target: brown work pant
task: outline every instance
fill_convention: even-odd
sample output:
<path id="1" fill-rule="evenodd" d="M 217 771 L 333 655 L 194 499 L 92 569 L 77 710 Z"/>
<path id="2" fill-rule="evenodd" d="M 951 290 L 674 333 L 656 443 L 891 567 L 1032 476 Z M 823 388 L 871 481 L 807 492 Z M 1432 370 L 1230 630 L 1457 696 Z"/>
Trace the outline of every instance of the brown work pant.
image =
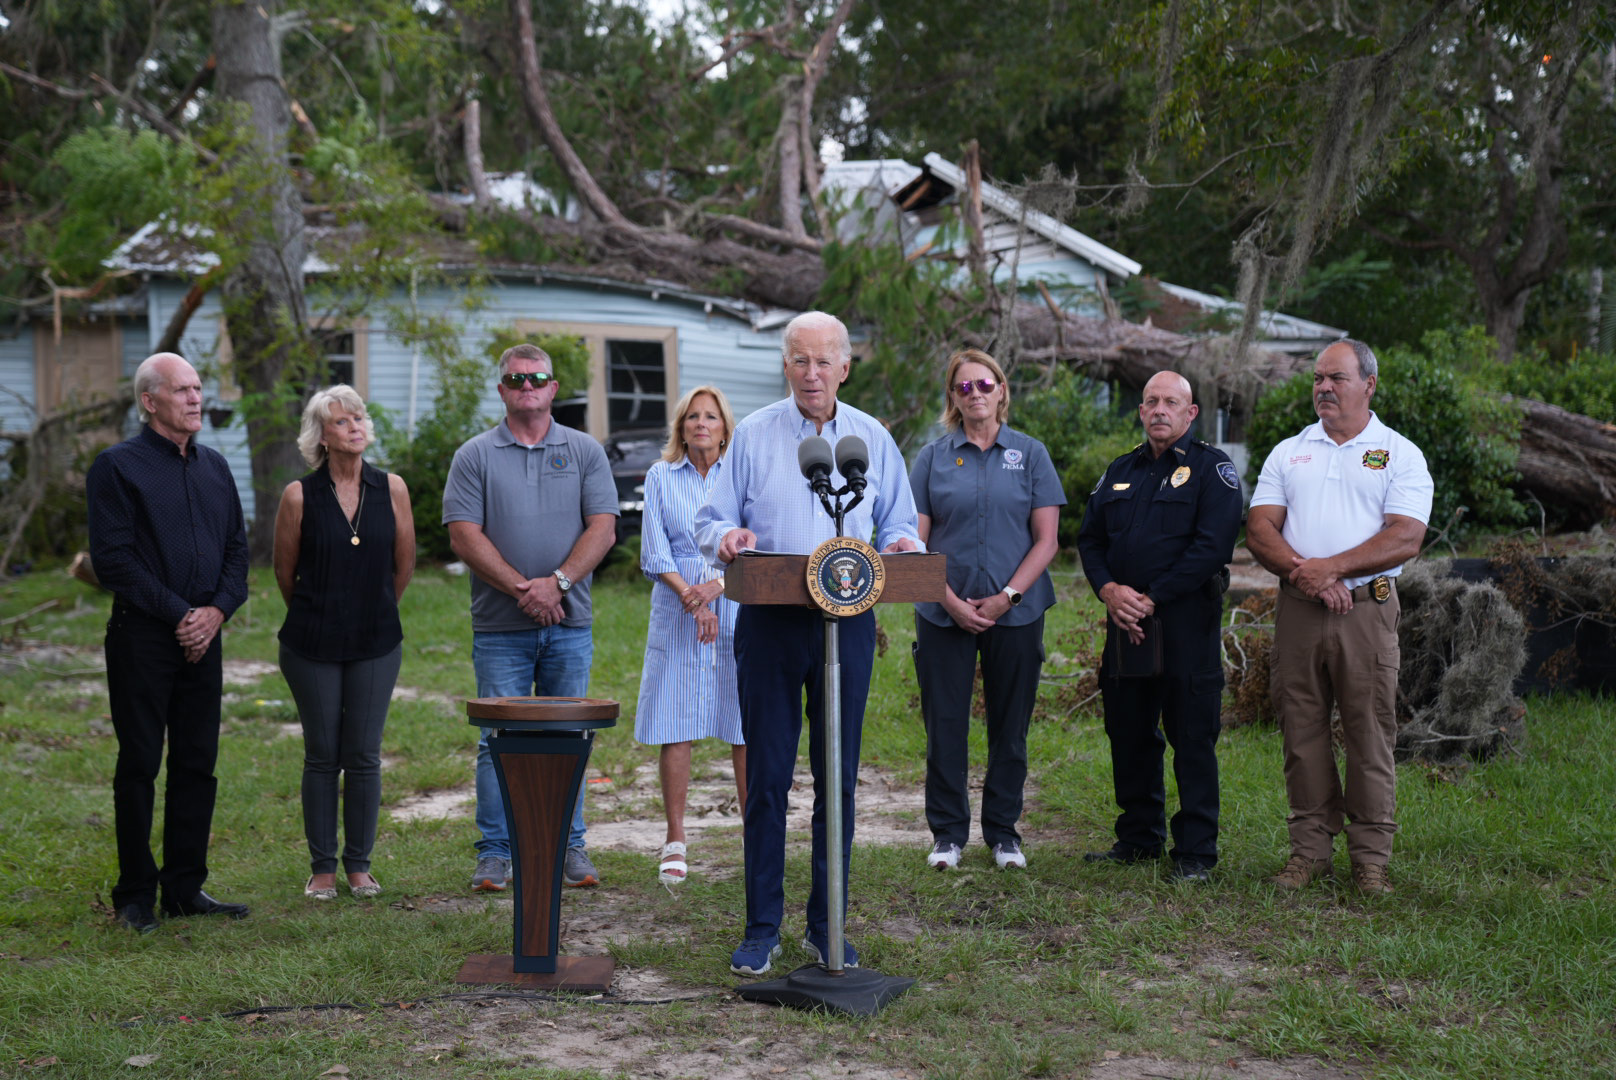
<path id="1" fill-rule="evenodd" d="M 1281 721 L 1285 759 L 1284 772 L 1290 808 L 1288 824 L 1292 853 L 1317 860 L 1330 860 L 1334 836 L 1342 831 L 1345 817 L 1349 856 L 1353 862 L 1384 864 L 1389 861 L 1395 829 L 1395 703 L 1400 655 L 1397 634 L 1400 608 L 1395 589 L 1388 603 L 1356 598 L 1352 611 L 1339 615 L 1285 583 L 1278 600 L 1270 677 L 1272 699 Z M 1332 704 L 1339 707 L 1345 747 L 1345 789 L 1334 757 L 1331 723 Z"/>

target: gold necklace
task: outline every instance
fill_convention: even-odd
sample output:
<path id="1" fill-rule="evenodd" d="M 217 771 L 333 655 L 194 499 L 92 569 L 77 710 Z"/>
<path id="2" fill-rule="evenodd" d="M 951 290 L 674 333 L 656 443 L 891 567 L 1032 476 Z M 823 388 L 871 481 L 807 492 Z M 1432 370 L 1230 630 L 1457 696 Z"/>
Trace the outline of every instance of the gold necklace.
<path id="1" fill-rule="evenodd" d="M 364 495 L 364 484 L 362 478 L 358 486 L 358 504 L 354 518 L 351 522 L 347 519 L 346 515 L 341 513 L 340 497 L 337 492 L 334 482 L 330 485 L 334 497 L 337 501 L 339 512 L 352 534 L 350 542 L 352 546 L 358 547 L 361 542 L 358 532 L 358 524 L 362 515 Z"/>

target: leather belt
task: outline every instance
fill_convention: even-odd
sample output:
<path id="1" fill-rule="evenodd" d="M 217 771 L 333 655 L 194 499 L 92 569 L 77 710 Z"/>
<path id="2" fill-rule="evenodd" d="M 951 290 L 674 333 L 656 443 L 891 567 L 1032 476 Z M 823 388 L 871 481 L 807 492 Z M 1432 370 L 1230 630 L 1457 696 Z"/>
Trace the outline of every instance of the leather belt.
<path id="1" fill-rule="evenodd" d="M 1370 581 L 1351 590 L 1352 599 L 1356 602 L 1373 600 L 1383 604 L 1388 602 L 1395 591 L 1395 578 L 1380 575 Z M 1282 581 L 1279 586 L 1288 596 L 1309 602 L 1322 604 L 1321 600 L 1308 595 L 1300 589 L 1287 581 Z"/>

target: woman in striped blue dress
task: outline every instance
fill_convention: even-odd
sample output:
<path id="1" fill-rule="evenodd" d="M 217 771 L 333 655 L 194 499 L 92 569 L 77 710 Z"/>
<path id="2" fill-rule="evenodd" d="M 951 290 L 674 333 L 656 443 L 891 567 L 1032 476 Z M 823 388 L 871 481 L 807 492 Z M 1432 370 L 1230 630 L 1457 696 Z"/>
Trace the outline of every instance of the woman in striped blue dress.
<path id="1" fill-rule="evenodd" d="M 745 753 L 737 696 L 733 635 L 737 605 L 723 596 L 723 575 L 706 563 L 695 542 L 695 518 L 724 465 L 723 457 L 735 419 L 724 394 L 715 386 L 701 386 L 686 393 L 678 403 L 663 457 L 646 473 L 641 548 L 641 569 L 655 583 L 634 735 L 643 744 L 660 745 L 659 772 L 668 829 L 658 868 L 659 880 L 669 886 L 685 880 L 688 870 L 684 823 L 693 741 L 714 736 L 731 744 L 739 805 L 745 806 Z"/>

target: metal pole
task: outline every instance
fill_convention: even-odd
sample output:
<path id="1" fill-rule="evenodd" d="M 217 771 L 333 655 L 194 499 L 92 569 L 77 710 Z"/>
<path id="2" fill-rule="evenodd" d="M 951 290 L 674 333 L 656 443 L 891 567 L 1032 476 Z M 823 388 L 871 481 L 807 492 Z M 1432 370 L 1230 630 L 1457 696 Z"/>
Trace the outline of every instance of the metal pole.
<path id="1" fill-rule="evenodd" d="M 842 840 L 844 825 L 842 809 L 842 741 L 838 618 L 827 614 L 824 621 L 824 707 L 825 781 L 827 804 L 826 838 L 827 850 L 827 955 L 824 959 L 827 971 L 835 976 L 843 974 L 845 871 Z"/>

